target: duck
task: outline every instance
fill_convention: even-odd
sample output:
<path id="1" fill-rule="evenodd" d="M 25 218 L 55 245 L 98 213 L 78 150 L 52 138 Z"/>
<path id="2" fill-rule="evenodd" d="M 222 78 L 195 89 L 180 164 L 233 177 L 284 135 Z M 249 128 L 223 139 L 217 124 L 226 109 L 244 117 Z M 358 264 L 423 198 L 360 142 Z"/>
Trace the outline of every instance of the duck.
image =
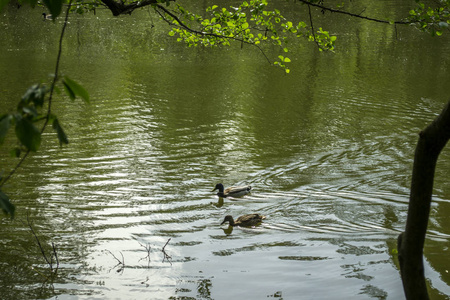
<path id="1" fill-rule="evenodd" d="M 45 20 L 54 20 L 54 18 L 51 14 L 47 14 L 45 12 L 43 13 L 42 13 L 44 21 Z"/>
<path id="2" fill-rule="evenodd" d="M 264 218 L 266 217 L 259 214 L 248 214 L 238 217 L 235 222 L 233 218 L 231 215 L 229 215 L 225 216 L 224 221 L 220 224 L 222 225 L 227 222 L 229 222 L 229 226 L 234 226 L 249 227 L 254 226 L 260 224 Z"/>
<path id="3" fill-rule="evenodd" d="M 216 194 L 220 197 L 224 198 L 229 196 L 234 197 L 241 197 L 247 194 L 249 194 L 252 188 L 250 185 L 246 186 L 235 186 L 229 187 L 225 189 L 222 183 L 218 183 L 212 191 L 218 190 L 220 191 Z"/>

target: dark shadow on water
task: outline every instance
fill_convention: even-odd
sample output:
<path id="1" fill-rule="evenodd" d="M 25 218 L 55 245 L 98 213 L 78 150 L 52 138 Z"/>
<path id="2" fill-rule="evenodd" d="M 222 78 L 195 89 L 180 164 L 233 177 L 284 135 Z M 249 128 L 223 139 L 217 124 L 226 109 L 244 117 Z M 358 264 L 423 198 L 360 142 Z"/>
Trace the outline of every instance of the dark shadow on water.
<path id="1" fill-rule="evenodd" d="M 229 225 L 228 228 L 224 229 L 222 228 L 225 234 L 227 235 L 231 235 L 231 234 L 233 231 L 233 226 Z"/>
<path id="2" fill-rule="evenodd" d="M 212 204 L 219 208 L 223 206 L 224 202 L 224 198 L 223 197 L 219 197 L 218 202 L 216 203 L 214 203 Z"/>

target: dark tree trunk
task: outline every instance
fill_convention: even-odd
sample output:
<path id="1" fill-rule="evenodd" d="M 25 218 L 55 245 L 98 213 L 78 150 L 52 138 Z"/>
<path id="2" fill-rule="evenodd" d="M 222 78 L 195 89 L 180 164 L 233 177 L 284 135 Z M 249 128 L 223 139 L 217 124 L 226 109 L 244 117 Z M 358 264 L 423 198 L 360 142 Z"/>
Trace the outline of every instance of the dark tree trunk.
<path id="1" fill-rule="evenodd" d="M 438 157 L 441 151 L 445 146 L 450 137 L 450 100 L 439 116 L 425 129 L 419 134 L 419 138 L 415 153 L 408 213 L 405 232 L 401 234 L 398 239 L 398 245 L 400 268 L 405 295 L 408 300 L 415 299 L 425 300 L 429 299 L 424 275 L 423 258 L 423 250 L 429 215 L 432 198 L 433 185 L 435 169 Z"/>

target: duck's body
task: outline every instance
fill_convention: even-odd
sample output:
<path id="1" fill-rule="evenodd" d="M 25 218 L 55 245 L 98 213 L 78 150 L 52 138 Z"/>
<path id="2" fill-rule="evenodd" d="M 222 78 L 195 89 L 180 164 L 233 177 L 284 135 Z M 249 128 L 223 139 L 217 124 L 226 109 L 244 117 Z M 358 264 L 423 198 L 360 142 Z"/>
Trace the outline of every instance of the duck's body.
<path id="1" fill-rule="evenodd" d="M 235 197 L 241 197 L 247 194 L 249 194 L 252 188 L 251 186 L 234 186 L 224 189 L 224 187 L 222 183 L 218 183 L 212 191 L 218 190 L 220 191 L 216 194 L 220 197 L 230 197 L 228 196 Z"/>
<path id="2" fill-rule="evenodd" d="M 228 221 L 230 226 L 234 226 L 249 227 L 254 226 L 260 224 L 264 218 L 266 217 L 259 214 L 247 214 L 249 215 L 245 215 L 238 217 L 235 221 L 231 215 L 227 215 L 224 219 L 224 220 L 221 224 L 221 225 L 227 222 Z"/>
<path id="3" fill-rule="evenodd" d="M 50 14 L 46 14 L 45 12 L 43 13 L 42 13 L 44 21 L 45 20 L 52 20 L 54 19 L 52 15 Z"/>

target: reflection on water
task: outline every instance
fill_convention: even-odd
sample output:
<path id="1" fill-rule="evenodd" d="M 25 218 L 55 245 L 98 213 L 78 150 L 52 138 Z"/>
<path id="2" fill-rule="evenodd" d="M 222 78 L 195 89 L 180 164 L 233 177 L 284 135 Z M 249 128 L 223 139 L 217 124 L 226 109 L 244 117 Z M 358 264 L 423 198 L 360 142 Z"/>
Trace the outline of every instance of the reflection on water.
<path id="1" fill-rule="evenodd" d="M 13 222 L 2 218 L 2 286 L 7 298 L 52 298 L 106 299 L 121 298 L 177 299 L 266 298 L 297 299 L 300 294 L 306 299 L 401 299 L 403 295 L 395 253 L 397 236 L 405 224 L 412 159 L 417 132 L 433 119 L 448 95 L 429 93 L 410 80 L 411 74 L 432 77 L 436 69 L 416 68 L 414 61 L 396 59 L 410 54 L 408 45 L 399 43 L 379 61 L 376 45 L 361 52 L 357 66 L 346 54 L 316 55 L 306 50 L 291 69 L 298 70 L 288 77 L 278 73 L 249 52 L 221 50 L 207 52 L 174 46 L 164 53 L 140 53 L 139 59 L 97 55 L 100 45 L 80 44 L 85 55 L 67 57 L 65 63 L 91 92 L 92 106 L 57 102 L 56 111 L 69 135 L 70 145 L 59 148 L 51 131 L 46 133 L 42 151 L 32 156 L 5 189 L 17 205 L 18 217 Z M 436 177 L 436 193 L 425 253 L 427 273 L 433 299 L 443 299 L 450 293 L 449 260 L 445 255 L 450 241 L 448 221 L 450 186 L 446 180 L 450 158 L 447 152 L 442 155 Z M 57 244 L 60 263 L 59 277 L 51 284 L 41 277 L 46 268 L 33 238 L 21 222 L 28 212 L 44 245 Z M 225 215 L 242 215 L 254 212 L 266 215 L 264 223 L 254 228 L 227 228 L 220 225 Z M 210 189 L 216 182 L 223 182 L 226 186 L 252 184 L 252 194 L 238 199 L 217 197 Z M 75 28 L 80 36 L 88 38 L 87 29 Z M 360 47 L 357 41 L 347 40 L 349 49 Z M 449 78 L 436 78 L 436 86 Z"/>

